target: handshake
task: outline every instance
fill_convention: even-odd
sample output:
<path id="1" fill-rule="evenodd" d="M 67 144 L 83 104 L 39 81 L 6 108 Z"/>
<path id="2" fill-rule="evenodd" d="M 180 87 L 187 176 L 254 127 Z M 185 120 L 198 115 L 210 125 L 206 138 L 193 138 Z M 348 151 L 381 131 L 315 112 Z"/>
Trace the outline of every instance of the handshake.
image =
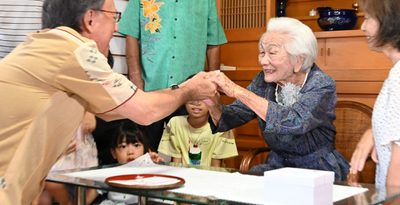
<path id="1" fill-rule="evenodd" d="M 219 97 L 219 92 L 224 92 L 227 96 L 235 98 L 235 91 L 241 87 L 237 85 L 232 81 L 223 73 L 218 70 L 217 71 L 201 72 L 197 74 L 188 80 L 181 84 L 181 86 L 188 89 L 188 94 L 189 100 L 203 100 L 209 107 L 215 104 Z"/>

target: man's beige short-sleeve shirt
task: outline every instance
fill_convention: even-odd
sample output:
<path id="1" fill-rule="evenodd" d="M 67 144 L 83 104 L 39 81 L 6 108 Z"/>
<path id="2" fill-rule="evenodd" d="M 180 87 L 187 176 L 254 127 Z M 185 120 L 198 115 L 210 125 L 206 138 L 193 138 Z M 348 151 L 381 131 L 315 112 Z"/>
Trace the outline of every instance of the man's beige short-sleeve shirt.
<path id="1" fill-rule="evenodd" d="M 0 62 L 0 98 L 2 102 L 0 109 L 0 182 L 5 182 L 0 185 L 0 199 L 2 192 L 6 193 L 17 192 L 13 197 L 13 204 L 25 204 L 31 198 L 30 194 L 38 191 L 40 182 L 46 175 L 51 166 L 62 152 L 79 124 L 84 109 L 94 113 L 104 113 L 114 109 L 132 97 L 136 90 L 136 86 L 123 76 L 113 72 L 107 62 L 106 57 L 99 52 L 95 42 L 85 38 L 75 31 L 66 27 L 59 28 L 30 34 L 25 42 L 20 45 Z M 55 102 L 71 100 L 77 104 L 50 103 L 50 98 Z M 53 100 L 55 93 L 64 93 L 63 98 L 57 97 Z M 36 161 L 35 166 L 32 167 L 29 162 Z M 76 119 L 70 115 L 76 111 Z M 40 112 L 45 117 L 38 119 Z M 38 132 L 38 128 L 31 126 L 39 126 L 42 131 Z M 58 115 L 48 114 L 48 110 Z M 67 113 L 64 119 L 63 113 Z M 58 122 L 56 127 L 54 121 Z M 56 134 L 58 129 L 60 134 Z"/>

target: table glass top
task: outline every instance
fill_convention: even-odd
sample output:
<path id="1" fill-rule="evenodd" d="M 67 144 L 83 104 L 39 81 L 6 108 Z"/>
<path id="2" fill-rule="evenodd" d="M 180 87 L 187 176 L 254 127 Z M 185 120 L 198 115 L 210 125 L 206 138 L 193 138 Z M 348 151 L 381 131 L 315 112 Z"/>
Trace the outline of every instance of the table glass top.
<path id="1" fill-rule="evenodd" d="M 88 170 L 95 170 L 113 167 L 116 165 L 110 165 L 108 166 L 101 166 L 88 169 L 77 169 L 54 172 L 50 173 L 47 178 L 47 181 L 73 185 L 86 188 L 92 188 L 109 191 L 125 193 L 141 196 L 186 203 L 195 204 L 248 204 L 245 203 L 219 199 L 212 196 L 207 197 L 201 196 L 196 196 L 196 194 L 184 194 L 171 191 L 171 189 L 160 189 L 156 190 L 144 189 L 121 188 L 110 186 L 103 181 L 66 175 L 66 173 Z M 338 201 L 333 204 L 338 205 L 345 204 L 347 205 L 352 204 L 357 205 L 376 204 L 380 204 L 384 202 L 392 202 L 396 203 L 395 200 L 399 200 L 400 196 L 400 187 L 396 188 L 378 189 L 372 184 L 358 184 L 351 186 L 356 186 L 366 188 L 369 190 L 368 191 L 343 200 Z M 221 172 L 236 172 L 237 170 L 232 169 L 205 167 L 196 166 L 195 168 Z M 175 167 L 180 167 L 193 168 L 193 166 L 184 166 L 177 164 L 171 164 Z M 349 185 L 342 182 L 337 182 L 334 184 L 343 185 Z"/>

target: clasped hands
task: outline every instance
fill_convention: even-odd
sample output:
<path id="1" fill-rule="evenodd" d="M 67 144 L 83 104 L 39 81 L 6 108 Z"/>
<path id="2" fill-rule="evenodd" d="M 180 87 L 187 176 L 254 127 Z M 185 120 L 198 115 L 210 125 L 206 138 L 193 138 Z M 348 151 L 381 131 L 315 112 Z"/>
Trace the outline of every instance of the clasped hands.
<path id="1" fill-rule="evenodd" d="M 224 73 L 218 70 L 216 71 L 212 71 L 207 73 L 207 78 L 213 83 L 217 86 L 217 90 L 216 93 L 221 92 L 225 93 L 227 96 L 231 97 L 235 97 L 235 90 L 238 85 L 237 85 L 227 77 Z"/>
<path id="2" fill-rule="evenodd" d="M 180 85 L 180 87 L 186 88 L 190 91 L 189 93 L 188 100 L 201 100 L 205 102 L 209 108 L 213 106 L 219 105 L 218 100 L 219 102 L 219 92 L 224 92 L 227 96 L 235 98 L 235 91 L 240 87 L 232 81 L 223 73 L 218 70 L 217 71 L 201 72 L 197 74 L 185 82 Z"/>
<path id="3" fill-rule="evenodd" d="M 218 70 L 217 71 L 203 72 L 197 74 L 202 76 L 204 82 L 210 84 L 211 91 L 208 96 L 207 96 L 201 100 L 210 108 L 219 105 L 219 102 L 220 92 L 226 93 L 224 94 L 228 96 L 235 98 L 235 90 L 238 85 L 237 85 L 232 81 L 222 72 Z"/>

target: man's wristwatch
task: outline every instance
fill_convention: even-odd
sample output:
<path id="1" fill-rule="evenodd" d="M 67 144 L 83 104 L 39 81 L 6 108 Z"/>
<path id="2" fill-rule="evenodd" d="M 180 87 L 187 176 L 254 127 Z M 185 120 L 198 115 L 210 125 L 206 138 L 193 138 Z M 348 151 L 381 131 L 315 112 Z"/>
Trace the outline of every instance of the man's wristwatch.
<path id="1" fill-rule="evenodd" d="M 174 84 L 170 86 L 171 90 L 174 90 L 179 88 L 179 85 L 175 84 Z"/>

